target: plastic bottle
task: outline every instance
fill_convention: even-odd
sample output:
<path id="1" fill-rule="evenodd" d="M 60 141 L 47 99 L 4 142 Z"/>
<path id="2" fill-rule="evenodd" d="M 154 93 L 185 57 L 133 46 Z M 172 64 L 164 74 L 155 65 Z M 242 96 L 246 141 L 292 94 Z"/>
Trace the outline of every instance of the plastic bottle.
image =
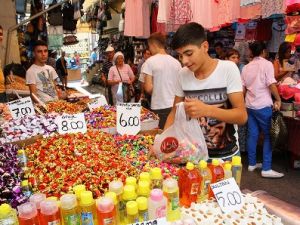
<path id="1" fill-rule="evenodd" d="M 112 192 L 116 193 L 119 207 L 117 211 L 120 214 L 117 214 L 118 218 L 117 217 L 117 221 L 120 221 L 120 224 L 124 224 L 125 214 L 126 207 L 125 203 L 122 198 L 123 192 L 123 183 L 120 181 L 113 181 L 109 183 L 109 191 Z"/>
<path id="2" fill-rule="evenodd" d="M 213 159 L 211 165 L 209 165 L 209 168 L 211 172 L 212 176 L 212 180 L 211 182 L 212 184 L 220 181 L 224 179 L 224 170 L 222 166 L 220 164 L 218 159 Z M 210 187 L 209 188 L 209 198 L 214 197 L 214 195 Z"/>
<path id="3" fill-rule="evenodd" d="M 17 207 L 18 211 L 19 224 L 22 225 L 39 225 L 38 214 L 35 204 L 31 203 L 32 202 L 27 202 Z"/>
<path id="4" fill-rule="evenodd" d="M 161 169 L 156 167 L 157 168 L 153 168 L 150 170 L 151 184 L 151 189 L 162 189 L 163 178 L 162 176 Z"/>
<path id="5" fill-rule="evenodd" d="M 137 186 L 137 179 L 134 177 L 127 177 L 125 183 L 125 185 L 131 185 L 135 187 L 136 190 Z"/>
<path id="6" fill-rule="evenodd" d="M 81 193 L 84 191 L 86 191 L 86 189 L 85 185 L 77 185 L 73 187 L 73 191 L 76 196 L 78 202 L 80 202 Z"/>
<path id="7" fill-rule="evenodd" d="M 196 202 L 200 191 L 200 187 L 202 179 L 200 174 L 198 170 L 195 167 L 193 163 L 188 162 L 185 168 L 183 168 L 179 170 L 178 177 L 179 189 L 180 205 L 188 208 L 190 207 L 192 202 Z"/>
<path id="8" fill-rule="evenodd" d="M 135 201 L 137 197 L 137 195 L 135 191 L 135 188 L 131 185 L 126 185 L 125 184 L 123 193 L 122 198 L 125 203 L 125 204 L 129 201 Z"/>
<path id="9" fill-rule="evenodd" d="M 136 199 L 137 205 L 138 203 L 139 216 L 139 220 L 140 222 L 147 221 L 149 220 L 148 207 L 148 199 L 145 197 L 139 197 Z"/>
<path id="10" fill-rule="evenodd" d="M 200 174 L 202 178 L 202 180 L 200 188 L 200 193 L 198 196 L 197 202 L 201 202 L 205 200 L 208 199 L 209 189 L 212 178 L 211 172 L 209 168 L 207 166 L 207 162 L 203 160 L 201 160 L 199 164 L 199 168 Z"/>
<path id="11" fill-rule="evenodd" d="M 163 191 L 160 189 L 153 189 L 150 194 L 150 196 L 148 200 L 148 206 L 149 220 L 158 219 L 156 218 L 166 217 L 167 204 L 167 200 L 165 196 L 163 195 Z"/>
<path id="12" fill-rule="evenodd" d="M 98 225 L 117 225 L 116 211 L 114 205 L 113 201 L 111 198 L 107 197 L 101 197 L 100 199 L 96 200 L 96 204 L 98 221 Z"/>
<path id="13" fill-rule="evenodd" d="M 126 204 L 126 222 L 127 224 L 138 223 L 139 221 L 139 216 L 138 205 L 136 201 L 128 201 Z"/>
<path id="14" fill-rule="evenodd" d="M 105 195 L 105 197 L 111 198 L 113 201 L 116 213 L 116 220 L 117 224 L 120 224 L 120 220 L 119 209 L 119 205 L 116 193 L 114 192 L 106 192 Z"/>
<path id="15" fill-rule="evenodd" d="M 77 202 L 76 195 L 74 194 L 66 194 L 62 196 L 61 196 L 60 200 L 61 204 L 61 212 L 64 224 L 67 225 L 80 225 L 80 216 Z"/>
<path id="16" fill-rule="evenodd" d="M 19 224 L 16 211 L 15 209 L 12 209 L 10 205 L 4 203 L 0 205 L 0 224 L 3 225 L 17 225 Z"/>
<path id="17" fill-rule="evenodd" d="M 171 178 L 167 178 L 169 179 L 164 180 L 163 185 L 163 189 L 164 195 L 167 199 L 167 220 L 171 222 L 179 220 L 181 217 L 179 202 L 179 192 L 178 183 L 175 179 Z"/>
<path id="18" fill-rule="evenodd" d="M 17 154 L 18 162 L 21 168 L 23 168 L 27 166 L 27 158 L 24 150 L 21 149 L 17 151 Z"/>
<path id="19" fill-rule="evenodd" d="M 232 165 L 229 163 L 225 163 L 224 166 L 224 179 L 227 179 L 232 177 Z"/>
<path id="20" fill-rule="evenodd" d="M 148 181 L 150 185 L 151 183 L 150 173 L 146 172 L 142 172 L 141 174 L 140 172 L 139 181 Z"/>
<path id="21" fill-rule="evenodd" d="M 96 211 L 95 201 L 93 198 L 93 196 L 91 191 L 82 191 L 80 197 L 80 212 L 81 212 L 80 216 L 81 224 L 84 225 L 95 225 L 97 224 Z"/>
<path id="22" fill-rule="evenodd" d="M 41 225 L 50 225 L 48 224 L 55 225 L 61 225 L 61 217 L 59 208 L 57 204 L 57 201 L 46 199 L 48 200 L 45 200 L 40 203 L 41 211 Z"/>
<path id="23" fill-rule="evenodd" d="M 33 203 L 34 204 L 35 204 L 38 214 L 38 218 L 40 222 L 41 220 L 41 214 L 40 203 L 46 199 L 46 195 L 42 193 L 36 193 L 32 195 L 31 195 L 29 199 L 29 201 Z"/>
<path id="24" fill-rule="evenodd" d="M 137 191 L 138 196 L 142 196 L 148 198 L 150 194 L 150 183 L 147 181 L 139 181 Z"/>
<path id="25" fill-rule="evenodd" d="M 242 168 L 241 157 L 239 156 L 233 156 L 232 159 L 232 177 L 236 180 L 236 184 L 237 183 L 239 187 L 241 182 Z"/>
<path id="26" fill-rule="evenodd" d="M 28 198 L 32 195 L 32 193 L 28 180 L 23 180 L 21 183 L 21 189 L 24 195 Z"/>

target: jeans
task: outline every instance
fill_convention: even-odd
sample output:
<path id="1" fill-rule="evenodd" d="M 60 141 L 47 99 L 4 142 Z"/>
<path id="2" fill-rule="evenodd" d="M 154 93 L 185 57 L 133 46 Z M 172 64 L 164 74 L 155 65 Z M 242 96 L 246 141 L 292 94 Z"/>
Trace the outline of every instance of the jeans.
<path id="1" fill-rule="evenodd" d="M 272 159 L 272 151 L 270 137 L 270 132 L 272 113 L 272 108 L 270 107 L 266 107 L 261 109 L 256 110 L 247 108 L 248 116 L 248 127 L 247 142 L 247 146 L 249 165 L 251 166 L 255 166 L 256 164 L 256 151 L 257 143 L 260 131 L 262 131 L 264 135 L 263 152 L 263 160 L 262 171 L 266 171 L 271 169 Z"/>

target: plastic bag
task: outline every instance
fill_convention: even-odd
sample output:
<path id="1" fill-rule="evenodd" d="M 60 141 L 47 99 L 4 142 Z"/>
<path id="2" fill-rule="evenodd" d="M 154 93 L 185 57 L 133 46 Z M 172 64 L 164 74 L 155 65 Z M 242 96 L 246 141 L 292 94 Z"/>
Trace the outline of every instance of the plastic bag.
<path id="1" fill-rule="evenodd" d="M 116 102 L 124 102 L 123 99 L 123 86 L 121 81 L 118 85 L 118 87 L 116 95 Z"/>
<path id="2" fill-rule="evenodd" d="M 178 104 L 177 103 L 177 108 L 174 123 L 160 135 L 158 135 L 155 137 L 153 149 L 155 154 L 157 158 L 163 161 L 171 163 L 182 164 L 188 162 L 198 163 L 201 159 L 206 160 L 208 159 L 208 152 L 206 142 L 199 123 L 197 119 L 193 119 L 187 120 L 183 102 Z"/>
<path id="3" fill-rule="evenodd" d="M 273 151 L 276 150 L 285 149 L 287 143 L 288 135 L 288 130 L 284 120 L 283 115 L 281 112 L 277 111 L 273 113 L 271 121 L 271 127 L 270 132 L 272 147 Z"/>

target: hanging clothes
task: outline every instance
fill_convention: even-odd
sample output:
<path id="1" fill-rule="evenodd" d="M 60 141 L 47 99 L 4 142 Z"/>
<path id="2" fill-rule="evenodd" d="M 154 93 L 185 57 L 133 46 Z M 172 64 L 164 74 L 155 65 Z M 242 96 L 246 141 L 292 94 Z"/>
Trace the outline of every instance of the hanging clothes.
<path id="1" fill-rule="evenodd" d="M 172 0 L 159 0 L 158 10 L 157 21 L 159 23 L 167 23 L 169 20 L 170 16 L 170 12 L 172 4 Z"/>
<path id="2" fill-rule="evenodd" d="M 157 15 L 158 17 L 158 4 L 156 3 L 152 3 L 151 10 L 151 33 L 157 32 L 158 30 Z"/>
<path id="3" fill-rule="evenodd" d="M 270 15 L 279 14 L 283 14 L 284 12 L 283 6 L 284 0 L 261 0 L 262 10 L 262 18 L 266 18 L 272 16 Z"/>
<path id="4" fill-rule="evenodd" d="M 257 30 L 255 40 L 260 41 L 269 41 L 272 37 L 272 26 L 273 20 L 271 19 L 261 19 L 263 20 L 259 20 L 257 24 Z"/>
<path id="5" fill-rule="evenodd" d="M 261 11 L 262 5 L 260 4 L 256 4 L 248 6 L 240 7 L 240 18 L 244 20 L 252 19 L 256 19 L 260 17 L 261 15 Z"/>
<path id="6" fill-rule="evenodd" d="M 179 27 L 179 26 L 187 23 L 191 21 L 192 17 L 192 14 L 190 0 L 172 0 L 172 3 L 170 12 L 170 16 L 169 20 L 167 24 L 167 31 L 170 32 L 175 32 Z"/>
<path id="7" fill-rule="evenodd" d="M 246 28 L 246 24 L 239 24 L 241 23 L 237 24 L 237 26 L 235 36 L 235 40 L 245 40 Z"/>
<path id="8" fill-rule="evenodd" d="M 287 26 L 286 25 L 283 19 L 276 19 L 273 21 L 272 28 L 272 36 L 271 40 L 268 45 L 268 51 L 273 53 L 277 53 L 280 45 L 285 39 L 285 30 Z"/>
<path id="9" fill-rule="evenodd" d="M 300 10 L 300 0 L 287 0 L 285 1 L 286 7 L 286 13 L 288 13 L 295 12 Z"/>
<path id="10" fill-rule="evenodd" d="M 261 0 L 241 0 L 240 2 L 240 6 L 246 6 L 253 5 L 259 3 L 261 3 Z"/>

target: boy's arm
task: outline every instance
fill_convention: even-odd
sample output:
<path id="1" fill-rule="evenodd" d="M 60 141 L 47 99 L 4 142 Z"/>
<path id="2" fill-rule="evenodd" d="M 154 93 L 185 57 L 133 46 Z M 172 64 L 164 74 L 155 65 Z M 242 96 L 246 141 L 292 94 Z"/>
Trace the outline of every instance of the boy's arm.
<path id="1" fill-rule="evenodd" d="M 169 114 L 165 124 L 164 129 L 165 130 L 173 124 L 175 119 L 176 109 L 176 104 L 180 102 L 184 101 L 184 97 L 181 97 L 175 96 L 173 107 L 170 113 Z"/>
<path id="2" fill-rule="evenodd" d="M 144 90 L 146 92 L 149 94 L 152 94 L 153 88 L 153 77 L 151 75 L 147 74 L 145 74 Z"/>
<path id="3" fill-rule="evenodd" d="M 229 94 L 228 93 L 228 97 L 230 102 L 232 106 L 232 109 L 226 109 L 218 108 L 214 106 L 210 105 L 208 105 L 197 99 L 190 99 L 186 98 L 185 101 L 185 110 L 188 115 L 192 118 L 207 117 L 214 118 L 220 121 L 226 122 L 226 123 L 242 125 L 246 123 L 247 119 L 247 113 L 245 107 L 243 93 L 241 92 L 237 92 Z"/>

